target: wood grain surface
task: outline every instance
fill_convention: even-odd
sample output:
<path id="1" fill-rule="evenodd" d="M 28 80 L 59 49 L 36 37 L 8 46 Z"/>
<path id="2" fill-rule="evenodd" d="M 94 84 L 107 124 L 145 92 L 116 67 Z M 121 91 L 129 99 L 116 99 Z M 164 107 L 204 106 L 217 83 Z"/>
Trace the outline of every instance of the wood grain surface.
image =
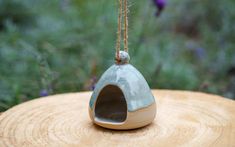
<path id="1" fill-rule="evenodd" d="M 21 147 L 25 146 L 34 147 L 52 146 L 50 147 L 71 146 L 95 146 L 100 147 L 125 146 L 136 147 L 140 146 L 167 147 L 183 146 L 190 147 L 229 147 L 235 146 L 235 102 L 221 97 L 207 94 L 182 91 L 158 90 L 153 90 L 154 95 L 157 103 L 157 115 L 154 121 L 151 125 L 140 129 L 125 131 L 117 131 L 105 129 L 92 124 L 88 114 L 88 104 L 91 93 L 89 92 L 64 94 L 33 100 L 14 107 L 3 113 L 0 117 L 0 147 L 11 146 Z"/>

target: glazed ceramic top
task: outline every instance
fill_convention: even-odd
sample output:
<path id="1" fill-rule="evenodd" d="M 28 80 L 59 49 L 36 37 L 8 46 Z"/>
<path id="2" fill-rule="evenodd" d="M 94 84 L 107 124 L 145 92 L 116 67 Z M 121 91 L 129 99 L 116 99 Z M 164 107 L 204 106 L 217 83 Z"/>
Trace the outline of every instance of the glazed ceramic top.
<path id="1" fill-rule="evenodd" d="M 103 88 L 108 85 L 114 85 L 120 88 L 122 91 L 125 97 L 128 111 L 135 111 L 138 109 L 146 107 L 154 103 L 156 101 L 155 100 L 148 85 L 146 81 L 142 75 L 136 68 L 129 64 L 120 65 L 116 64 L 114 64 L 104 73 L 98 82 L 94 91 L 91 98 L 90 103 L 89 105 L 92 110 L 95 102 L 98 97 L 98 95 Z"/>

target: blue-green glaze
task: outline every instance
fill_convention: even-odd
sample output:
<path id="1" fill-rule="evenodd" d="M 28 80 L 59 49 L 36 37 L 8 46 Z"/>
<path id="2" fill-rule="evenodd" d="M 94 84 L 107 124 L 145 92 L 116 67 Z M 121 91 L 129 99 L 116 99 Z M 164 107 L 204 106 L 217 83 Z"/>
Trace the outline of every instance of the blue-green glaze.
<path id="1" fill-rule="evenodd" d="M 154 96 L 153 96 L 149 87 L 146 81 L 140 72 L 130 64 L 125 64 L 121 65 L 119 64 L 114 64 L 104 73 L 98 82 L 91 97 L 89 105 L 92 110 L 93 110 L 96 99 L 97 99 L 99 94 L 104 87 L 108 85 L 114 85 L 119 87 L 122 91 L 125 97 L 127 104 L 127 108 L 129 112 L 131 111 L 135 111 L 142 108 L 147 107 L 155 102 Z"/>

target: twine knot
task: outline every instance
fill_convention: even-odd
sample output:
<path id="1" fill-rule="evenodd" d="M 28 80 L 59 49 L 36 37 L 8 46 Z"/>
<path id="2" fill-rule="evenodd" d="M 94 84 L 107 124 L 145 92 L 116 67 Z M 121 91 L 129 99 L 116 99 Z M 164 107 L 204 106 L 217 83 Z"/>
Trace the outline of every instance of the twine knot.
<path id="1" fill-rule="evenodd" d="M 130 57 L 128 53 L 129 52 L 123 51 L 119 51 L 119 56 L 118 54 L 119 58 L 120 59 L 116 58 L 116 63 L 119 64 L 125 64 L 129 63 Z"/>

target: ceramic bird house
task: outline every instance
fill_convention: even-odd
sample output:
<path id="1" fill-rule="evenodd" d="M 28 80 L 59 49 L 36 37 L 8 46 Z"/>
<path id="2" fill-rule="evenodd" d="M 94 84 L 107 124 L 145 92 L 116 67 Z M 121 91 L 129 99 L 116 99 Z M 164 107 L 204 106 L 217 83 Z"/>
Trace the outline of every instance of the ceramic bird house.
<path id="1" fill-rule="evenodd" d="M 94 123 L 100 126 L 107 128 L 120 130 L 133 129 L 145 126 L 151 123 L 155 117 L 156 111 L 156 105 L 155 100 L 147 83 L 141 73 L 128 62 L 130 58 L 127 52 L 120 51 L 120 62 L 113 65 L 104 73 L 98 82 L 91 97 L 89 105 L 89 113 L 91 118 Z"/>

